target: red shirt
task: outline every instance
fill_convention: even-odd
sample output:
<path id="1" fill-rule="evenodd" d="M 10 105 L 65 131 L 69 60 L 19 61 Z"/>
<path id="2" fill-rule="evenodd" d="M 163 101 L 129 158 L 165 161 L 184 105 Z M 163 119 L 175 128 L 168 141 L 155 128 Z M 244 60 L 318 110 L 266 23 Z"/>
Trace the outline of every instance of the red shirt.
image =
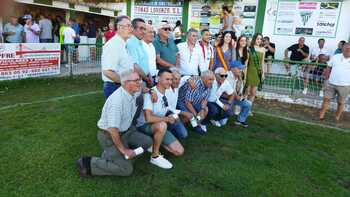
<path id="1" fill-rule="evenodd" d="M 104 35 L 106 39 L 106 42 L 112 38 L 116 33 L 116 31 L 112 31 L 108 30 L 110 31 L 105 32 Z"/>

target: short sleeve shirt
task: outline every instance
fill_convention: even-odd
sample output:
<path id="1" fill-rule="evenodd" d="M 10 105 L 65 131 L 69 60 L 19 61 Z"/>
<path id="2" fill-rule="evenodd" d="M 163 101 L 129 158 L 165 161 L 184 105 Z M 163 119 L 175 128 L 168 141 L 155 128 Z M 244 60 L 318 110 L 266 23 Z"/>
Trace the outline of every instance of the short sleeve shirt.
<path id="1" fill-rule="evenodd" d="M 52 22 L 48 19 L 43 19 L 39 21 L 39 25 L 41 30 L 40 37 L 42 39 L 52 39 L 52 31 L 53 27 Z"/>
<path id="2" fill-rule="evenodd" d="M 73 44 L 74 42 L 74 38 L 76 35 L 75 31 L 70 27 L 66 27 L 62 33 L 62 34 L 64 38 L 64 43 L 69 44 Z"/>
<path id="3" fill-rule="evenodd" d="M 35 23 L 30 27 L 27 25 L 24 26 L 24 31 L 26 35 L 26 43 L 40 43 L 39 35 L 34 34 L 31 30 L 29 30 L 30 28 L 35 31 L 40 31 L 40 28 L 38 24 Z"/>
<path id="4" fill-rule="evenodd" d="M 127 41 L 126 46 L 128 53 L 132 58 L 135 63 L 138 64 L 145 74 L 147 75 L 149 74 L 148 57 L 147 52 L 143 44 L 143 41 L 138 39 L 136 36 L 131 36 Z"/>
<path id="5" fill-rule="evenodd" d="M 350 86 L 350 58 L 346 58 L 342 55 L 344 54 L 337 54 L 333 56 L 328 63 L 329 66 L 332 67 L 331 73 L 330 74 L 329 83 L 333 85 L 342 86 Z"/>
<path id="6" fill-rule="evenodd" d="M 173 39 L 169 38 L 167 42 L 168 43 L 163 43 L 160 39 L 158 35 L 157 35 L 153 42 L 156 52 L 157 55 L 160 55 L 160 58 L 169 63 L 175 65 L 176 63 L 176 56 L 179 51 L 176 45 L 175 44 Z M 158 68 L 159 69 L 164 67 L 158 64 L 157 66 Z"/>
<path id="7" fill-rule="evenodd" d="M 22 34 L 24 29 L 22 25 L 18 24 L 15 26 L 10 23 L 7 23 L 4 27 L 3 33 L 4 32 L 14 32 L 15 34 L 6 37 L 6 41 L 12 43 L 21 43 L 22 41 Z"/>
<path id="8" fill-rule="evenodd" d="M 210 91 L 210 95 L 208 99 L 209 102 L 216 102 L 221 97 L 223 93 L 226 93 L 228 95 L 232 95 L 234 91 L 233 88 L 227 80 L 225 80 L 220 86 L 216 80 L 215 80 Z"/>
<path id="9" fill-rule="evenodd" d="M 134 62 L 130 56 L 129 55 L 126 48 L 126 42 L 117 34 L 108 42 L 103 46 L 103 50 L 101 59 L 102 69 L 103 72 L 103 70 L 111 70 L 117 73 L 118 74 L 124 70 L 129 69 L 133 69 Z M 105 76 L 102 72 L 102 80 L 105 82 L 113 82 L 112 80 Z"/>
<path id="10" fill-rule="evenodd" d="M 125 132 L 131 127 L 132 121 L 137 109 L 136 104 L 136 96 L 133 96 L 129 93 L 122 87 L 116 90 L 106 101 L 103 107 L 101 117 L 97 124 L 100 129 L 106 130 L 110 128 L 117 128 L 121 132 Z"/>
<path id="11" fill-rule="evenodd" d="M 270 55 L 274 60 L 275 56 L 275 53 L 274 52 L 270 52 L 268 49 L 268 47 L 265 47 L 265 58 L 268 58 Z M 274 43 L 270 43 L 270 45 L 274 50 L 275 48 L 275 44 Z"/>
<path id="12" fill-rule="evenodd" d="M 202 104 L 200 103 L 204 100 L 208 100 L 210 93 L 210 88 L 205 87 L 204 83 L 201 79 L 197 79 L 195 82 L 195 84 L 196 88 L 194 89 L 191 88 L 188 82 L 187 82 L 180 88 L 179 93 L 179 98 L 178 102 L 181 106 L 181 104 L 185 104 L 186 102 L 190 102 L 194 105 Z"/>
<path id="13" fill-rule="evenodd" d="M 287 48 L 289 52 L 290 50 L 291 52 L 290 60 L 295 61 L 301 61 L 306 58 L 308 57 L 303 56 L 303 54 L 302 53 L 298 51 L 299 47 L 299 44 L 295 44 Z M 301 48 L 305 53 L 309 54 L 309 47 L 306 45 L 305 45 Z"/>
<path id="14" fill-rule="evenodd" d="M 198 72 L 203 59 L 202 60 L 200 48 L 197 44 L 192 50 L 193 51 L 190 50 L 187 42 L 182 42 L 184 43 L 179 43 L 177 46 L 179 50 L 180 58 L 180 71 L 181 75 L 199 75 L 199 73 Z"/>

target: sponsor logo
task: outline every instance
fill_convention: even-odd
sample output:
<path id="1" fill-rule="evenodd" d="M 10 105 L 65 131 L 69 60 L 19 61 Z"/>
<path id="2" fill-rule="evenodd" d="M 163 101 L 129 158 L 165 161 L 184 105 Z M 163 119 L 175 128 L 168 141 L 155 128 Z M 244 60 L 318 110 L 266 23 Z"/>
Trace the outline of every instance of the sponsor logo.
<path id="1" fill-rule="evenodd" d="M 335 23 L 325 22 L 317 22 L 317 26 L 324 27 L 334 27 L 335 25 Z"/>

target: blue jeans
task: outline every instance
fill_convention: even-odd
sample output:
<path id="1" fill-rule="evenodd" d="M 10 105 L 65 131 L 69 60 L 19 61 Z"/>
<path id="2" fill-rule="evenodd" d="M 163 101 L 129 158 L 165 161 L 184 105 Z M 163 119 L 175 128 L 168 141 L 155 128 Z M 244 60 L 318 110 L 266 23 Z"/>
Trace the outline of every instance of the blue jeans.
<path id="1" fill-rule="evenodd" d="M 247 118 L 248 117 L 252 107 L 252 103 L 250 101 L 246 100 L 241 101 L 237 100 L 234 100 L 233 103 L 233 105 L 237 105 L 241 107 L 241 112 L 239 114 L 237 118 L 237 121 L 241 122 L 245 122 Z"/>
<path id="2" fill-rule="evenodd" d="M 217 121 L 222 119 L 229 118 L 231 116 L 233 116 L 233 111 L 231 107 L 229 110 L 224 111 L 219 105 L 214 102 L 208 102 L 207 107 L 208 105 L 208 116 L 207 116 L 209 120 L 213 120 Z"/>
<path id="3" fill-rule="evenodd" d="M 168 130 L 172 133 L 179 139 L 183 139 L 187 138 L 188 134 L 187 130 L 181 121 L 182 120 L 178 120 L 173 124 L 168 124 Z"/>
<path id="4" fill-rule="evenodd" d="M 178 101 L 177 106 L 177 107 L 179 110 L 191 113 L 193 112 L 190 112 L 188 108 L 187 108 L 185 103 L 183 103 L 180 101 Z M 197 113 L 201 110 L 201 104 L 192 104 L 193 107 Z"/>
<path id="5" fill-rule="evenodd" d="M 104 94 L 106 101 L 108 97 L 122 85 L 111 82 L 104 82 L 103 87 Z"/>

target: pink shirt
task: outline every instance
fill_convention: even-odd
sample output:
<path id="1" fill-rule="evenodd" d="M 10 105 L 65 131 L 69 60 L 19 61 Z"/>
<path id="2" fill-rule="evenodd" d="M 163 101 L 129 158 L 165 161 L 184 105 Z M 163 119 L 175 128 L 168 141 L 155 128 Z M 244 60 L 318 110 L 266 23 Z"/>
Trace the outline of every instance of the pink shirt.
<path id="1" fill-rule="evenodd" d="M 27 25 L 24 26 L 24 30 L 26 38 L 26 43 L 40 43 L 40 39 L 39 37 L 40 33 L 39 35 L 34 34 L 31 30 L 28 29 L 31 28 L 32 30 L 36 31 L 40 31 L 40 29 L 39 25 L 34 23 L 31 27 L 30 27 Z"/>

